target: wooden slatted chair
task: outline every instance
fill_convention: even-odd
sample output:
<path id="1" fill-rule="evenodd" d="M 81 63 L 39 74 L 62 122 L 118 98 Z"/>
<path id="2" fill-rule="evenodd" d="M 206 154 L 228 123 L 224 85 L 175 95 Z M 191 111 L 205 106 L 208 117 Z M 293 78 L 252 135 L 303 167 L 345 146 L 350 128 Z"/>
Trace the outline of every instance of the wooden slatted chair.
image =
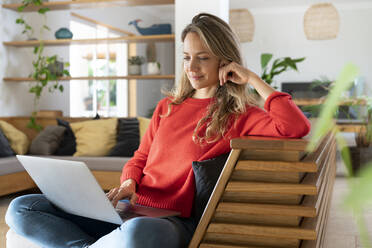
<path id="1" fill-rule="evenodd" d="M 227 160 L 188 248 L 200 247 L 205 248 L 280 247 L 307 248 L 323 247 L 324 234 L 336 170 L 336 145 L 334 136 L 332 132 L 321 140 L 314 152 L 306 154 L 305 149 L 309 141 L 309 138 L 297 139 L 287 139 L 256 137 L 246 137 L 239 139 L 232 139 L 231 144 L 232 150 Z"/>

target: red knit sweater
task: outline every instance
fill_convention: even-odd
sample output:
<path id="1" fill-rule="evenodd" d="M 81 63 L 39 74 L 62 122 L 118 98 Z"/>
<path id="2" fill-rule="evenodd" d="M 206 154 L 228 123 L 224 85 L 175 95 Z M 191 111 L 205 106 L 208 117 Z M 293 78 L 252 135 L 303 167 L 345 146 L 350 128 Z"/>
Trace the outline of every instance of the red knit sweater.
<path id="1" fill-rule="evenodd" d="M 213 158 L 230 151 L 230 141 L 223 138 L 214 143 L 201 146 L 193 142 L 192 137 L 195 128 L 199 120 L 203 117 L 212 98 L 208 99 L 197 99 L 189 98 L 179 105 L 172 105 L 171 115 L 164 117 L 159 116 L 167 113 L 170 100 L 166 98 L 159 102 L 155 110 L 149 127 L 132 159 L 127 162 L 122 171 L 121 182 L 132 177 L 137 183 L 138 204 L 179 211 L 182 217 L 189 217 L 192 209 L 195 187 L 194 177 L 192 167 L 192 161 L 200 161 Z M 265 103 L 265 111 L 257 107 L 249 107 L 245 114 L 241 115 L 228 131 L 227 136 L 233 138 L 250 135 L 299 138 L 305 136 L 310 130 L 310 123 L 295 104 L 291 100 L 290 95 L 279 92 L 275 92 L 268 97 Z"/>

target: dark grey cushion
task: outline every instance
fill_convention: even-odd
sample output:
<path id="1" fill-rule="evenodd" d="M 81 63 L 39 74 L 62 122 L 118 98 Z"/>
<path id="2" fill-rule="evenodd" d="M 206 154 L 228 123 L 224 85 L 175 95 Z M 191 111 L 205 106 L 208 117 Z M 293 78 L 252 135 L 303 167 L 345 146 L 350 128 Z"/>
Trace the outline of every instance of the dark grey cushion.
<path id="1" fill-rule="evenodd" d="M 33 140 L 30 147 L 30 151 L 29 153 L 33 155 L 50 155 L 54 153 L 57 149 L 63 137 L 66 128 L 62 126 L 47 126 L 44 130 L 39 133 Z"/>
<path id="2" fill-rule="evenodd" d="M 108 156 L 133 157 L 134 152 L 138 149 L 139 143 L 139 123 L 137 118 L 118 118 L 118 123 L 117 130 L 118 128 L 117 137 L 117 142 L 115 146 L 111 150 Z"/>
<path id="3" fill-rule="evenodd" d="M 10 145 L 8 140 L 0 128 L 0 157 L 6 157 L 15 155 L 15 154 Z"/>
<path id="4" fill-rule="evenodd" d="M 72 156 L 76 151 L 76 138 L 70 126 L 69 122 L 64 120 L 60 119 L 57 118 L 57 121 L 58 125 L 66 128 L 64 133 L 63 138 L 58 148 L 55 152 L 55 155 L 64 156 Z"/>
<path id="5" fill-rule="evenodd" d="M 192 217 L 197 222 L 199 221 L 207 204 L 209 199 L 223 168 L 226 161 L 229 155 L 229 153 L 223 154 L 215 158 L 207 160 L 201 161 L 193 161 L 192 166 L 193 170 L 195 179 L 196 189 L 193 208 Z"/>

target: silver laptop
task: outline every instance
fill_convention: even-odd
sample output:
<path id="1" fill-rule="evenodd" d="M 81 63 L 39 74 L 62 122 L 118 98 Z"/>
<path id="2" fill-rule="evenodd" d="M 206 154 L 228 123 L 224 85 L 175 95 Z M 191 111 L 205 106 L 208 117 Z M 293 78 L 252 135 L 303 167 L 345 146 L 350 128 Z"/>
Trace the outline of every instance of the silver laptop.
<path id="1" fill-rule="evenodd" d="M 139 216 L 159 217 L 178 216 L 179 212 L 143 206 L 136 204 L 134 207 L 130 206 L 129 201 L 119 201 L 117 208 L 115 209 L 84 162 L 64 160 L 17 155 L 17 158 L 37 185 L 43 194 L 55 205 L 67 213 L 104 221 L 120 225 L 128 219 Z"/>

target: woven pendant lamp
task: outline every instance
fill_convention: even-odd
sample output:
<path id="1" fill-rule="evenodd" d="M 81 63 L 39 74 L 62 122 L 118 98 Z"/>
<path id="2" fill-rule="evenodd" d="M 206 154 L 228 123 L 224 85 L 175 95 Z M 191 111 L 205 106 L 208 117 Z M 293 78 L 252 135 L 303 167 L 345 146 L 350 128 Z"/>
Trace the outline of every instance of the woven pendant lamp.
<path id="1" fill-rule="evenodd" d="M 230 15 L 229 19 L 229 23 L 233 30 L 237 35 L 241 43 L 242 42 L 250 42 L 253 40 L 254 32 L 255 28 L 254 19 L 252 15 L 248 9 L 231 9 L 229 15 Z"/>
<path id="2" fill-rule="evenodd" d="M 339 31 L 340 21 L 339 15 L 337 10 L 332 3 L 320 3 L 319 4 L 315 4 L 311 6 L 306 12 L 304 16 L 304 31 L 306 36 L 308 40 L 322 40 L 335 39 L 337 36 Z"/>

